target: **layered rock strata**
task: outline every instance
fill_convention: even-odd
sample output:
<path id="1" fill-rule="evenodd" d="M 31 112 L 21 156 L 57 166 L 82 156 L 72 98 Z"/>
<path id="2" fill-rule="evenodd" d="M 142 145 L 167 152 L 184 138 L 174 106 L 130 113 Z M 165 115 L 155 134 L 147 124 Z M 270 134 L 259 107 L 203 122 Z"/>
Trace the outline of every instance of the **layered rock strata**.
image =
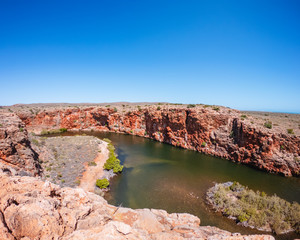
<path id="1" fill-rule="evenodd" d="M 201 152 L 249 165 L 269 172 L 278 173 L 287 176 L 299 176 L 300 172 L 300 136 L 278 133 L 269 129 L 255 125 L 255 123 L 249 119 L 241 119 L 239 111 L 234 110 L 222 107 L 213 109 L 204 107 L 190 108 L 170 107 L 159 109 L 152 107 L 148 107 L 133 111 L 120 111 L 116 109 L 100 107 L 89 107 L 87 108 L 45 109 L 37 113 L 24 112 L 20 111 L 17 113 L 22 120 L 31 131 L 39 132 L 44 129 L 49 129 L 66 128 L 70 130 L 89 130 L 118 132 L 136 135 L 149 138 L 176 146 Z"/>
<path id="2" fill-rule="evenodd" d="M 21 175 L 27 175 L 34 176 L 40 174 L 41 168 L 38 159 L 38 155 L 32 148 L 30 143 L 25 125 L 18 116 L 12 113 L 1 113 L 0 116 L 0 167 L 4 172 L 6 168 L 7 172 L 12 171 L 8 169 L 13 169 L 17 171 Z M 10 168 L 7 168 L 9 166 Z"/>
<path id="3" fill-rule="evenodd" d="M 55 240 L 86 239 L 158 239 L 221 239 L 274 240 L 272 236 L 260 235 L 243 236 L 239 234 L 235 234 L 213 227 L 199 226 L 200 222 L 199 218 L 189 214 L 168 214 L 165 210 L 143 209 L 136 210 L 109 205 L 102 197 L 79 188 L 62 188 L 47 181 L 43 182 L 40 177 L 20 176 L 16 175 L 39 175 L 40 169 L 37 161 L 38 156 L 32 149 L 24 125 L 16 115 L 8 113 L 1 114 L 1 140 L 0 149 L 1 155 L 0 178 L 0 240 L 26 240 L 51 239 Z"/>

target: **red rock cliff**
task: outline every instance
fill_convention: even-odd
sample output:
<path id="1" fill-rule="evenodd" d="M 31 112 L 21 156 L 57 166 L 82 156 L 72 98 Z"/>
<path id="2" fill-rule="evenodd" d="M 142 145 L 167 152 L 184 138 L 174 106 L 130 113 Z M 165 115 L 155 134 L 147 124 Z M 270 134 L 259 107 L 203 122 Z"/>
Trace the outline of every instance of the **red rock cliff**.
<path id="1" fill-rule="evenodd" d="M 11 168 L 19 172 L 20 175 L 31 175 L 29 176 L 39 175 L 41 169 L 38 160 L 38 156 L 36 152 L 31 148 L 31 144 L 28 138 L 27 131 L 24 124 L 16 114 L 10 113 L 1 113 L 0 116 L 0 170 L 5 171 L 10 171 Z"/>
<path id="2" fill-rule="evenodd" d="M 282 174 L 286 176 L 299 176 L 300 172 L 300 163 L 299 159 L 300 149 L 300 138 L 297 136 L 291 136 L 284 134 L 270 132 L 268 129 L 259 128 L 248 121 L 240 120 L 238 111 L 222 108 L 217 110 L 206 108 L 197 108 L 193 109 L 183 108 L 165 108 L 161 110 L 151 107 L 146 108 L 130 112 L 118 111 L 110 108 L 92 107 L 80 109 L 80 108 L 52 110 L 46 108 L 37 114 L 21 112 L 17 113 L 29 129 L 37 132 L 46 129 L 66 128 L 72 130 L 91 130 L 119 132 L 146 137 L 180 147 L 197 151 L 250 165 L 263 170 L 270 172 Z"/>

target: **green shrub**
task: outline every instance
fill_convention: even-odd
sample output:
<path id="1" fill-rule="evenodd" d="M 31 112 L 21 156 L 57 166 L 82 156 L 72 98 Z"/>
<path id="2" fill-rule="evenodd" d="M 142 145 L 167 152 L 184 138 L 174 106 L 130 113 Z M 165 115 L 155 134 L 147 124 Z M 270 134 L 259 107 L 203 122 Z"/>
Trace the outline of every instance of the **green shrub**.
<path id="1" fill-rule="evenodd" d="M 0 124 L 0 128 L 1 127 L 4 125 Z"/>
<path id="2" fill-rule="evenodd" d="M 268 121 L 264 123 L 264 127 L 269 128 L 267 129 L 272 129 L 272 122 L 270 121 Z"/>
<path id="3" fill-rule="evenodd" d="M 20 132 L 23 132 L 25 130 L 23 128 L 19 128 Z"/>
<path id="4" fill-rule="evenodd" d="M 218 111 L 221 109 L 218 107 L 213 107 L 213 110 Z"/>
<path id="5" fill-rule="evenodd" d="M 105 164 L 104 165 L 104 169 L 109 170 L 113 169 L 113 172 L 116 173 L 122 172 L 123 168 L 124 167 L 120 164 L 120 160 L 117 157 L 117 156 L 114 151 L 115 150 L 114 146 L 110 143 L 108 145 L 109 155 L 108 159 L 107 159 Z"/>
<path id="6" fill-rule="evenodd" d="M 39 146 L 40 144 L 40 142 L 36 139 L 32 139 L 31 141 L 34 145 Z"/>
<path id="7" fill-rule="evenodd" d="M 67 129 L 65 128 L 60 128 L 59 131 L 60 133 L 67 132 Z"/>
<path id="8" fill-rule="evenodd" d="M 205 147 L 206 146 L 206 142 L 202 142 L 201 147 Z"/>
<path id="9" fill-rule="evenodd" d="M 111 143 L 111 140 L 107 138 L 105 138 L 102 140 L 108 143 Z"/>
<path id="10" fill-rule="evenodd" d="M 109 187 L 109 181 L 105 178 L 103 179 L 97 179 L 96 184 L 96 186 L 100 188 L 101 189 L 105 189 Z"/>
<path id="11" fill-rule="evenodd" d="M 300 206 L 297 202 L 290 203 L 280 198 L 275 195 L 269 196 L 264 192 L 259 191 L 255 192 L 242 185 L 237 182 L 233 182 L 231 185 L 225 184 L 217 184 L 207 192 L 207 200 L 213 206 L 215 210 L 222 212 L 225 215 L 236 219 L 240 222 L 246 222 L 249 226 L 257 228 L 267 228 L 270 226 L 272 230 L 278 234 L 292 230 L 299 232 L 300 228 L 299 224 L 300 222 Z"/>
<path id="12" fill-rule="evenodd" d="M 42 135 L 57 134 L 67 132 L 67 129 L 65 128 L 59 128 L 61 129 L 46 130 L 42 130 L 40 134 L 41 135 Z"/>
<path id="13" fill-rule="evenodd" d="M 114 107 L 114 112 L 117 112 L 118 111 L 116 107 Z"/>
<path id="14" fill-rule="evenodd" d="M 40 134 L 41 135 L 48 135 L 49 133 L 50 132 L 46 130 L 42 130 Z"/>
<path id="15" fill-rule="evenodd" d="M 261 197 L 266 197 L 266 194 L 263 190 L 260 194 Z"/>
<path id="16" fill-rule="evenodd" d="M 97 166 L 97 163 L 93 161 L 92 161 L 88 163 L 88 166 Z"/>
<path id="17" fill-rule="evenodd" d="M 294 133 L 293 129 L 287 129 L 287 133 L 290 134 L 294 134 Z"/>
<path id="18" fill-rule="evenodd" d="M 74 182 L 78 187 L 80 185 L 81 181 L 78 179 Z"/>
<path id="19" fill-rule="evenodd" d="M 157 110 L 161 110 L 161 107 L 159 106 L 158 105 Z"/>
<path id="20" fill-rule="evenodd" d="M 193 108 L 197 106 L 194 104 L 189 104 L 188 103 L 187 108 Z"/>
<path id="21" fill-rule="evenodd" d="M 246 221 L 251 217 L 245 213 L 242 213 L 242 214 L 237 217 L 237 218 L 239 221 L 240 222 L 245 222 Z"/>

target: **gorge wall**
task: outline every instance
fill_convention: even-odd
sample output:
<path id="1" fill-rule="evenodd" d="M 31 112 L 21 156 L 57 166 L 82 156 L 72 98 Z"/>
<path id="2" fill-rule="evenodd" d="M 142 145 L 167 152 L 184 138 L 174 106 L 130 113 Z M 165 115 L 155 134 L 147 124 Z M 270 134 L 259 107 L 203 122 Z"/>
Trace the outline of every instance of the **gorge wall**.
<path id="1" fill-rule="evenodd" d="M 18 172 L 19 175 L 23 175 L 36 176 L 40 174 L 41 169 L 40 165 L 38 161 L 38 154 L 32 149 L 31 144 L 28 138 L 27 130 L 24 123 L 20 119 L 19 117 L 14 114 L 10 113 L 1 113 L 0 116 L 0 169 L 5 170 L 9 172 L 9 168 L 13 169 L 13 170 Z"/>
<path id="2" fill-rule="evenodd" d="M 291 135 L 275 132 L 263 127 L 257 125 L 249 119 L 243 119 L 238 111 L 222 107 L 214 108 L 196 107 L 198 108 L 164 107 L 152 106 L 131 111 L 113 108 L 101 107 L 96 107 L 55 109 L 45 108 L 37 113 L 26 111 L 18 111 L 17 113 L 30 131 L 34 131 L 38 133 L 45 129 L 51 129 L 66 128 L 70 130 L 85 130 L 108 131 L 131 134 L 149 138 L 179 147 L 185 148 L 220 157 L 252 166 L 266 171 L 281 174 L 287 176 L 299 176 L 300 172 L 300 137 L 295 135 Z"/>
<path id="3" fill-rule="evenodd" d="M 238 233 L 231 233 L 215 227 L 205 226 L 199 226 L 200 222 L 199 218 L 190 214 L 182 213 L 176 213 L 168 214 L 165 210 L 147 209 L 134 209 L 113 206 L 108 204 L 103 198 L 93 193 L 86 192 L 80 188 L 62 188 L 48 181 L 43 182 L 39 176 L 42 170 L 38 161 L 38 156 L 31 147 L 26 128 L 16 114 L 0 112 L 0 215 L 0 240 L 44 240 L 48 239 L 59 240 L 95 240 L 102 239 L 109 240 L 130 239 L 134 240 L 141 239 L 157 240 L 172 239 L 182 240 L 186 239 L 261 240 L 275 240 L 271 235 L 242 235 Z M 46 126 L 58 117 L 51 118 L 49 123 L 44 116 L 42 121 L 46 121 Z M 54 117 L 63 113 L 54 112 Z M 58 122 L 55 126 L 68 126 L 62 125 Z"/>

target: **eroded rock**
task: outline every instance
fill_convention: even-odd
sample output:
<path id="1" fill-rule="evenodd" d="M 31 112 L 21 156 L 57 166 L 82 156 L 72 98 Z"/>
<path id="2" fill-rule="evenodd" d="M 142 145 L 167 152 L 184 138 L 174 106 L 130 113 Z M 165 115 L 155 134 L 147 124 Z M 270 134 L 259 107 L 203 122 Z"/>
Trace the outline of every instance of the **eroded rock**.
<path id="1" fill-rule="evenodd" d="M 31 148 L 31 144 L 28 138 L 27 129 L 26 131 L 25 125 L 18 116 L 12 113 L 5 113 L 1 112 L 0 115 L 0 164 L 1 171 L 12 171 L 8 169 L 15 169 L 19 175 L 28 175 L 32 176 L 39 175 L 41 170 L 40 165 L 38 161 L 38 154 Z"/>
<path id="2" fill-rule="evenodd" d="M 89 107 L 87 108 L 61 109 L 46 108 L 42 111 L 36 114 L 28 112 L 16 112 L 30 130 L 38 132 L 44 129 L 51 129 L 66 128 L 72 130 L 90 130 L 120 132 L 149 138 L 176 146 L 197 151 L 250 165 L 263 170 L 288 176 L 300 176 L 300 139 L 298 135 L 291 135 L 268 129 L 254 123 L 254 119 L 240 119 L 240 112 L 235 110 L 222 107 L 217 111 L 212 108 L 199 107 L 192 109 L 177 107 L 169 107 L 159 110 L 153 107 L 149 107 L 133 111 L 116 112 L 111 108 Z"/>
<path id="3" fill-rule="evenodd" d="M 199 227 L 200 219 L 190 214 L 169 214 L 163 210 L 140 209 L 136 210 L 125 208 L 119 208 L 108 204 L 102 197 L 78 188 L 76 189 L 67 187 L 63 188 L 49 182 L 43 182 L 39 178 L 14 176 L 9 176 L 4 173 L 0 173 L 0 235 L 2 240 L 21 239 L 93 239 L 208 239 L 247 239 L 247 236 L 236 236 L 226 231 L 221 230 L 217 228 L 203 227 Z M 264 235 L 256 235 L 248 238 L 249 239 L 273 239 L 273 237 Z"/>

